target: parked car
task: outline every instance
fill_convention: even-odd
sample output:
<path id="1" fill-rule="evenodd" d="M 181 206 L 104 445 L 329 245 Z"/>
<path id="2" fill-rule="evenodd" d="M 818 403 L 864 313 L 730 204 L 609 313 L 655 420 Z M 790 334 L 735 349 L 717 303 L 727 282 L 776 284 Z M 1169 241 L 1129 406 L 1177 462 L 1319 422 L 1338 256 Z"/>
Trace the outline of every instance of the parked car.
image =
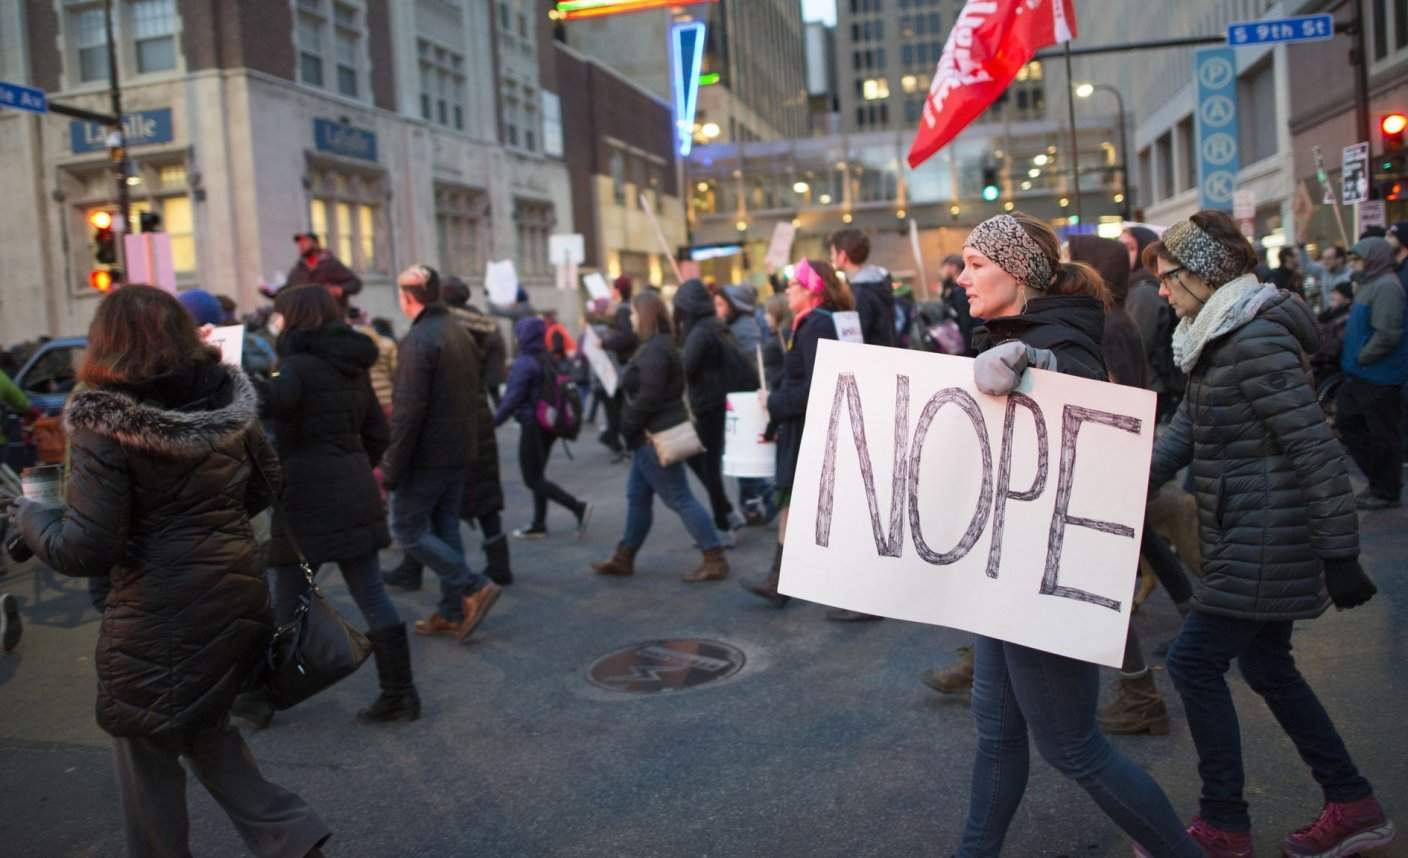
<path id="1" fill-rule="evenodd" d="M 87 337 L 69 337 L 49 340 L 41 345 L 28 359 L 13 379 L 33 404 L 49 415 L 60 414 L 69 395 L 77 384 L 77 370 L 87 348 Z"/>

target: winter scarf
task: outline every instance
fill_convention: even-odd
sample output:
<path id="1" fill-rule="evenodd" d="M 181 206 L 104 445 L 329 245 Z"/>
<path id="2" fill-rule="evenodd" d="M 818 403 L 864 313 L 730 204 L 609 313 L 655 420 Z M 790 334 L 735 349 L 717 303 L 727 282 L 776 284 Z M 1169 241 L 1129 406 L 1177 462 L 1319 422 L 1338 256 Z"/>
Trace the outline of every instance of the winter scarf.
<path id="1" fill-rule="evenodd" d="M 1195 318 L 1181 320 L 1172 337 L 1173 360 L 1187 373 L 1192 373 L 1205 346 L 1214 339 L 1235 329 L 1257 314 L 1265 303 L 1279 293 L 1275 286 L 1260 283 L 1251 272 L 1217 287 Z"/>

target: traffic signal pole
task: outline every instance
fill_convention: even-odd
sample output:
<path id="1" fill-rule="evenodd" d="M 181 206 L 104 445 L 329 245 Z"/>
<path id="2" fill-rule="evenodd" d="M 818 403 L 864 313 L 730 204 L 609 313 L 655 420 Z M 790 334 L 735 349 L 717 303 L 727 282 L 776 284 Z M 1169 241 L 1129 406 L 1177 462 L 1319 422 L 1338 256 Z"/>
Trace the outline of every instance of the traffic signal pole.
<path id="1" fill-rule="evenodd" d="M 118 252 L 119 271 L 126 272 L 125 245 L 125 236 L 133 232 L 130 215 L 131 202 L 127 178 L 127 146 L 123 118 L 117 59 L 118 47 L 115 43 L 112 12 L 112 0 L 103 0 L 107 48 L 112 116 L 116 118 L 117 151 L 113 153 L 113 168 L 116 175 L 118 208 L 121 218 L 123 240 Z"/>

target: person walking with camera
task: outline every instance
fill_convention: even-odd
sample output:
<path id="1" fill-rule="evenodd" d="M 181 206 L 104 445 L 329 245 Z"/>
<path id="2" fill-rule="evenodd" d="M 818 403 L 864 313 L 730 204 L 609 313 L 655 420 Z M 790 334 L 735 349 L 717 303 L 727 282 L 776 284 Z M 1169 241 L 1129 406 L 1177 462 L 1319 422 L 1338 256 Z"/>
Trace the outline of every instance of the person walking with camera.
<path id="1" fill-rule="evenodd" d="M 79 380 L 87 387 L 70 397 L 65 415 L 72 450 L 65 506 L 17 499 L 14 520 L 25 543 L 43 564 L 69 576 L 111 578 L 97 642 L 97 721 L 113 739 L 115 772 L 129 856 L 189 855 L 185 764 L 227 813 L 249 851 L 260 857 L 317 856 L 330 831 L 301 797 L 264 779 L 229 715 L 233 700 L 259 667 L 273 633 L 273 619 L 250 517 L 268 506 L 281 479 L 278 461 L 258 425 L 256 392 L 241 370 L 220 364 L 218 353 L 201 342 L 194 321 L 172 295 L 151 286 L 127 285 L 103 298 L 96 311 Z"/>
<path id="2" fill-rule="evenodd" d="M 692 495 L 683 461 L 662 462 L 657 445 L 649 436 L 687 425 L 690 418 L 683 401 L 685 385 L 683 363 L 673 341 L 668 311 L 658 295 L 645 291 L 631 300 L 632 321 L 641 344 L 624 370 L 622 384 L 626 399 L 622 414 L 622 432 L 627 448 L 632 451 L 627 487 L 627 518 L 625 532 L 611 559 L 591 565 L 599 575 L 626 576 L 634 575 L 634 562 L 653 525 L 653 499 L 657 494 L 671 510 L 675 511 L 704 555 L 702 564 L 683 578 L 690 583 L 718 580 L 727 576 L 729 570 L 720 537 L 703 506 Z"/>

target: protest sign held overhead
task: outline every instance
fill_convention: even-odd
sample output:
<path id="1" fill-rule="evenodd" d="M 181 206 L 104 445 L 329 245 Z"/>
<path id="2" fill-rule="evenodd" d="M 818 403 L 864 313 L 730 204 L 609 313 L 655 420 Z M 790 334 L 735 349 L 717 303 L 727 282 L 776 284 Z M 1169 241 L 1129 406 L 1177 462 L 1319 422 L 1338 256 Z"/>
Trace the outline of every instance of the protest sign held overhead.
<path id="1" fill-rule="evenodd" d="M 976 391 L 970 359 L 826 341 L 818 349 L 786 539 L 780 590 L 788 595 L 872 614 L 958 628 L 1078 659 L 1116 666 L 1122 662 L 1138 560 L 1152 446 L 1155 397 L 1146 391 L 1030 369 L 1013 395 L 995 398 Z"/>

